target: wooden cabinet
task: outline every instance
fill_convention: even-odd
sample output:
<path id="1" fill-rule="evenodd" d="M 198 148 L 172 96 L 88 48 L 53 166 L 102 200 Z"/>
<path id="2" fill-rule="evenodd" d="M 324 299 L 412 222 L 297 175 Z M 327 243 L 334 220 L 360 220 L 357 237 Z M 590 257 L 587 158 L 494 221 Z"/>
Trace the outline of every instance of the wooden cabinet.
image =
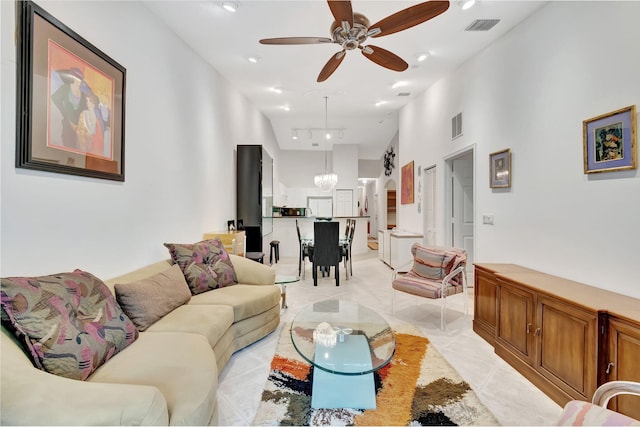
<path id="1" fill-rule="evenodd" d="M 640 300 L 634 298 L 509 264 L 477 264 L 475 270 L 475 296 L 474 331 L 494 345 L 496 353 L 560 405 L 574 399 L 590 401 L 597 387 L 606 381 L 621 380 L 640 381 Z M 610 404 L 619 412 L 640 419 L 640 410 L 634 397 L 619 397 Z"/>
<path id="2" fill-rule="evenodd" d="M 226 251 L 235 255 L 244 256 L 245 250 L 245 231 L 231 231 L 229 232 L 213 232 L 205 233 L 203 237 L 205 240 L 210 239 L 217 237 L 219 238 L 224 246 Z"/>
<path id="3" fill-rule="evenodd" d="M 640 382 L 640 323 L 633 322 L 610 316 L 608 324 L 608 351 L 604 365 L 606 366 L 603 382 L 615 380 L 619 380 Z M 625 414 L 635 419 L 640 420 L 640 407 L 636 396 L 619 396 L 610 401 L 609 408 Z"/>

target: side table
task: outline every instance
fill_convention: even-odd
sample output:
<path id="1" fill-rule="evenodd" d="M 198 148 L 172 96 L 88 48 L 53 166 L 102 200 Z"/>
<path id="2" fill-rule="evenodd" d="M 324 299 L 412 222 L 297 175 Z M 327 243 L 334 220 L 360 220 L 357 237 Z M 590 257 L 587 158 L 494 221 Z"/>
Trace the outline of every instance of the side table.
<path id="1" fill-rule="evenodd" d="M 276 275 L 275 280 L 275 284 L 279 284 L 282 289 L 281 298 L 282 296 L 282 309 L 288 308 L 286 301 L 286 289 L 287 285 L 300 281 L 300 277 L 291 275 Z"/>

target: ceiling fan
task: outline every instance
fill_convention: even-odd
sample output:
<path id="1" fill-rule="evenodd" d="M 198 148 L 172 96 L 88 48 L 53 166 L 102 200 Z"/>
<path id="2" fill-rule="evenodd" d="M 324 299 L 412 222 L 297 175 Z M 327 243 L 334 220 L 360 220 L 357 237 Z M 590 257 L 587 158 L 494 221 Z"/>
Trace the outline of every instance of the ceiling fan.
<path id="1" fill-rule="evenodd" d="M 290 45 L 335 43 L 342 46 L 342 50 L 332 56 L 322 69 L 316 82 L 322 82 L 328 79 L 342 62 L 348 50 L 360 49 L 362 53 L 366 58 L 383 67 L 399 72 L 407 69 L 408 65 L 403 59 L 391 52 L 380 47 L 372 45 L 362 45 L 368 37 L 374 38 L 389 35 L 412 27 L 427 21 L 445 12 L 449 7 L 449 1 L 427 1 L 399 11 L 371 25 L 369 20 L 361 13 L 353 12 L 350 0 L 327 0 L 331 12 L 335 20 L 330 28 L 331 38 L 323 37 L 288 37 L 261 39 L 259 43 L 270 45 Z"/>

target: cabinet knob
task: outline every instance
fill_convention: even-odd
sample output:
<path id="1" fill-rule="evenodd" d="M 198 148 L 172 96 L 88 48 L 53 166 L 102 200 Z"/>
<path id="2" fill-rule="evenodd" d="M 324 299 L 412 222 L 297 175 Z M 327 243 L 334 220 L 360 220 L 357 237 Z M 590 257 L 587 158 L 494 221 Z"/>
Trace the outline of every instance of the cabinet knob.
<path id="1" fill-rule="evenodd" d="M 530 332 L 531 327 L 531 323 L 528 323 L 526 327 L 526 333 L 529 334 Z"/>
<path id="2" fill-rule="evenodd" d="M 539 336 L 541 334 L 541 330 L 540 328 L 536 328 L 535 333 L 534 331 L 534 336 Z"/>
<path id="3" fill-rule="evenodd" d="M 612 368 L 615 366 L 613 362 L 609 362 L 607 366 L 606 372 L 604 373 L 609 374 L 610 374 Z"/>

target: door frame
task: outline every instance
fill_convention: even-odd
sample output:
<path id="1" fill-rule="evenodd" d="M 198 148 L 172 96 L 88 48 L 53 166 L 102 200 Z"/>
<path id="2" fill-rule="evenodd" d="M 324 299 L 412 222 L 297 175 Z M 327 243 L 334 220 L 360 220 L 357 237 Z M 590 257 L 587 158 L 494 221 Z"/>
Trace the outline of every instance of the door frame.
<path id="1" fill-rule="evenodd" d="M 476 227 L 477 223 L 476 219 L 476 193 L 477 189 L 476 180 L 477 165 L 476 152 L 476 144 L 472 144 L 444 157 L 445 168 L 444 169 L 444 217 L 445 241 L 447 246 L 453 246 L 453 238 L 451 228 L 453 217 L 453 211 L 452 207 L 453 203 L 453 187 L 452 183 L 453 173 L 453 161 L 470 153 L 472 154 L 472 158 L 473 172 L 472 176 L 473 182 L 473 195 L 472 199 L 474 211 L 473 232 L 474 239 L 473 244 L 474 255 L 476 252 Z"/>

